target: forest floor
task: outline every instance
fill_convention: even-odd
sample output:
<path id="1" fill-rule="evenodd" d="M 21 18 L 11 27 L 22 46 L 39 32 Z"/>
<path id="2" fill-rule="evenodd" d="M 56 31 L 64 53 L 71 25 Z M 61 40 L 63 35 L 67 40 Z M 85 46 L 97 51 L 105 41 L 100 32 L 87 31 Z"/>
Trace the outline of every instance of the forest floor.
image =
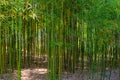
<path id="1" fill-rule="evenodd" d="M 80 72 L 78 69 L 76 72 L 72 74 L 73 73 L 63 73 L 62 76 L 62 80 L 103 80 L 101 76 L 101 73 L 99 72 L 95 72 L 93 73 L 85 71 L 81 73 Z M 21 74 L 21 80 L 50 80 L 48 79 L 47 78 L 47 71 L 48 73 L 47 68 L 39 68 L 33 69 L 35 68 L 31 69 L 22 69 Z M 105 75 L 104 80 L 119 80 L 118 69 L 113 69 L 115 70 L 111 70 L 111 77 L 110 74 L 110 70 L 107 70 L 105 73 Z M 7 73 L 3 75 L 0 79 L 1 80 L 17 80 L 17 71 L 14 71 L 14 72 L 10 74 L 11 73 Z M 92 78 L 89 76 L 93 75 L 93 77 Z"/>

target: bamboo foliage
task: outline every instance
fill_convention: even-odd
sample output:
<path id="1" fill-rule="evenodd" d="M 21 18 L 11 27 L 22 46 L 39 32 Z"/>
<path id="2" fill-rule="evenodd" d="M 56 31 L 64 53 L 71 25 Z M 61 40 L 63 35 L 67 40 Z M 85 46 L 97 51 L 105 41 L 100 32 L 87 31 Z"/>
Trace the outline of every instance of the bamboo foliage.
<path id="1" fill-rule="evenodd" d="M 120 22 L 119 24 L 120 18 L 120 0 L 14 0 L 4 0 L 0 2 L 0 74 L 7 72 L 12 72 L 17 69 L 18 71 L 18 80 L 21 80 L 21 68 L 39 67 L 43 66 L 39 62 L 43 56 L 47 56 L 48 60 L 47 62 L 48 74 L 48 78 L 51 80 L 62 80 L 62 73 L 65 72 L 69 73 L 70 72 L 74 73 L 78 69 L 80 68 L 80 71 L 88 70 L 91 75 L 88 77 L 93 80 L 94 80 L 94 72 L 101 71 L 101 79 L 104 80 L 106 69 L 107 68 L 111 69 L 120 67 L 119 62 L 120 56 L 119 51 L 120 45 Z M 91 73 L 92 70 L 92 75 Z"/>

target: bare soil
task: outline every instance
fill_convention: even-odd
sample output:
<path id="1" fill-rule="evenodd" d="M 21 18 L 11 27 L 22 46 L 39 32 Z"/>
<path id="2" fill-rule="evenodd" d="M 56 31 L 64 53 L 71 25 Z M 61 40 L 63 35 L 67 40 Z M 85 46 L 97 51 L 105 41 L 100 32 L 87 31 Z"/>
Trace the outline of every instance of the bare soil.
<path id="1" fill-rule="evenodd" d="M 78 70 L 74 73 L 70 73 L 64 72 L 62 75 L 62 80 L 103 80 L 101 76 L 102 75 L 101 72 L 92 72 L 84 71 L 82 72 Z M 21 74 L 21 79 L 24 80 L 49 80 L 48 77 L 47 72 L 48 74 L 48 70 L 45 68 L 35 68 L 33 69 L 22 69 Z M 119 76 L 118 69 L 112 69 L 114 70 L 106 70 L 104 77 L 104 80 L 119 80 Z M 9 79 L 13 80 L 17 80 L 17 71 L 12 72 L 14 73 L 8 73 L 4 74 L 1 78 L 0 76 L 0 80 L 11 80 Z M 109 72 L 111 71 L 111 73 Z"/>

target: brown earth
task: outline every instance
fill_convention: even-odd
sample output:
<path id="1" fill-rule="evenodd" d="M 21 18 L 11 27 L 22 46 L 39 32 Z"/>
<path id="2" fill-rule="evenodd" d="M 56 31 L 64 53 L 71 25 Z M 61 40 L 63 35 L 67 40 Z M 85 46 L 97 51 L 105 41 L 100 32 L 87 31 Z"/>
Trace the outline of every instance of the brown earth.
<path id="1" fill-rule="evenodd" d="M 62 74 L 62 80 L 103 80 L 101 76 L 101 72 L 92 72 L 94 73 L 86 71 L 85 71 L 81 73 L 80 72 L 82 71 L 77 70 L 76 72 L 72 74 L 73 73 L 66 73 L 66 72 Z M 48 77 L 47 72 L 48 70 L 45 68 L 34 68 L 32 69 L 22 69 L 21 74 L 21 80 L 48 80 L 50 79 L 47 79 L 47 75 Z M 106 70 L 104 80 L 119 80 L 119 78 L 118 69 L 113 69 L 112 71 L 111 69 L 111 73 L 110 75 L 110 70 Z M 9 80 L 11 77 L 11 80 L 17 80 L 17 71 L 14 71 L 14 72 L 10 74 L 11 73 L 7 73 L 3 75 L 0 79 L 1 80 Z"/>

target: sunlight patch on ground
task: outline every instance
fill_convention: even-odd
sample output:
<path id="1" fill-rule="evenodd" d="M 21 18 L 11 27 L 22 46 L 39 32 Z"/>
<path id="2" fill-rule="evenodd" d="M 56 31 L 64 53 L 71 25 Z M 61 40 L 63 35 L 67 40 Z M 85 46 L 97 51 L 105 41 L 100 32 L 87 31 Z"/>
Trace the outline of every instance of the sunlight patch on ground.
<path id="1" fill-rule="evenodd" d="M 44 80 L 46 76 L 47 72 L 47 69 L 45 68 L 36 68 L 34 69 L 24 69 L 21 71 L 22 75 L 22 77 L 21 75 L 22 80 L 34 80 L 32 79 L 36 80 L 39 79 L 40 80 Z"/>
<path id="2" fill-rule="evenodd" d="M 21 71 L 22 75 L 28 73 L 28 74 L 32 72 L 33 73 L 42 74 L 46 74 L 47 73 L 47 69 L 45 68 L 37 68 L 35 69 L 24 69 Z"/>

